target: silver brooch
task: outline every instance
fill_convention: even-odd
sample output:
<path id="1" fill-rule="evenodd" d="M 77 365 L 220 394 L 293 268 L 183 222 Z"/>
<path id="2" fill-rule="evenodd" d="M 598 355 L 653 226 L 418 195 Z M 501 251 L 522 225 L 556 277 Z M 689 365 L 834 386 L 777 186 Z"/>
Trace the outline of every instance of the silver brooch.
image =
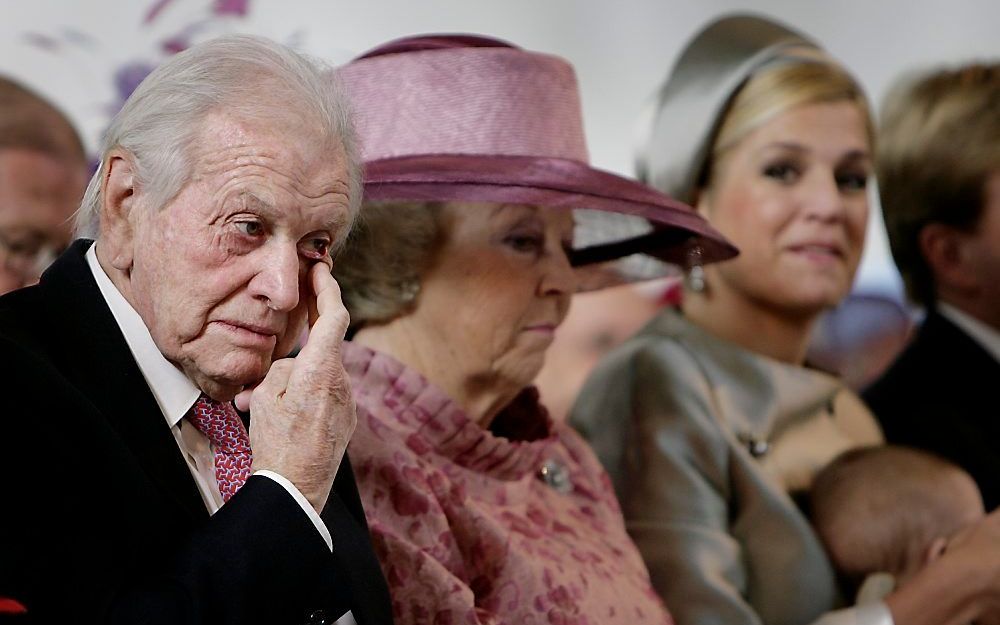
<path id="1" fill-rule="evenodd" d="M 568 470 L 562 465 L 556 461 L 550 459 L 543 463 L 538 473 L 538 477 L 547 485 L 557 492 L 564 494 L 571 492 L 572 488 Z"/>
<path id="2" fill-rule="evenodd" d="M 748 451 L 753 458 L 760 458 L 766 455 L 770 450 L 770 442 L 765 438 L 761 438 L 747 434 L 740 434 L 738 438 L 741 442 L 747 446 Z"/>

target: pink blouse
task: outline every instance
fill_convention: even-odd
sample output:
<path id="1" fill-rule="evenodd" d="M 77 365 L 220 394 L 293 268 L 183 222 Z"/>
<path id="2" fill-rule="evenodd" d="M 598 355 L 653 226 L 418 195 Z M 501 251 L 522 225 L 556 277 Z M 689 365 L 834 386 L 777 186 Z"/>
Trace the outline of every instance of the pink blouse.
<path id="1" fill-rule="evenodd" d="M 387 355 L 346 342 L 343 357 L 357 401 L 358 423 L 349 450 L 377 552 L 389 585 L 397 625 L 494 624 L 672 624 L 672 619 L 651 587 L 647 570 L 628 536 L 608 478 L 588 446 L 572 430 L 549 419 L 534 388 L 527 389 L 485 430 L 474 422 L 452 400 L 417 373 Z"/>

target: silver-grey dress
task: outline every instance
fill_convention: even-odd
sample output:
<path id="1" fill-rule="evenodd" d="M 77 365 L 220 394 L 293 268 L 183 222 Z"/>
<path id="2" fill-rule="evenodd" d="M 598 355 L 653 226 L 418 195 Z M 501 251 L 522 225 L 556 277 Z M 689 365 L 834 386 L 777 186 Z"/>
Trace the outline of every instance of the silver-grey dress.
<path id="1" fill-rule="evenodd" d="M 807 489 L 815 472 L 839 453 L 854 446 L 881 443 L 879 427 L 859 399 L 831 375 L 766 358 L 706 333 L 675 311 L 667 310 L 602 362 L 590 378 L 575 405 L 570 421 L 592 445 L 612 478 L 631 534 L 647 563 L 655 586 L 679 625 L 805 625 L 823 618 L 823 623 L 881 624 L 893 622 L 883 603 L 823 615 L 842 605 L 833 571 L 820 543 L 790 494 Z"/>

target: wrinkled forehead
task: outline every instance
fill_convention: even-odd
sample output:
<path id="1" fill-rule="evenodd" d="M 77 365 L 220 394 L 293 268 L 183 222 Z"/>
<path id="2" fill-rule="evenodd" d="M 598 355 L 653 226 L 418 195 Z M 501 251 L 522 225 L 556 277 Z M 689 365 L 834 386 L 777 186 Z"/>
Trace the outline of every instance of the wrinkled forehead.
<path id="1" fill-rule="evenodd" d="M 245 155 L 255 154 L 280 156 L 287 164 L 302 167 L 313 164 L 344 168 L 346 161 L 344 145 L 338 137 L 332 136 L 328 127 L 307 114 L 287 109 L 276 109 L 266 107 L 252 114 L 217 110 L 205 115 L 196 128 L 191 140 L 191 152 L 194 157 L 202 160 L 210 158 L 218 151 L 242 149 Z"/>
<path id="2" fill-rule="evenodd" d="M 212 112 L 204 118 L 191 140 L 192 174 L 195 179 L 220 178 L 219 182 L 224 183 L 230 178 L 243 177 L 264 187 L 275 186 L 310 199 L 347 199 L 350 184 L 345 148 L 339 139 L 317 131 L 317 127 L 298 115 L 286 114 L 264 118 L 258 116 L 236 115 L 223 112 Z M 258 195 L 267 195 L 265 190 L 258 190 Z"/>

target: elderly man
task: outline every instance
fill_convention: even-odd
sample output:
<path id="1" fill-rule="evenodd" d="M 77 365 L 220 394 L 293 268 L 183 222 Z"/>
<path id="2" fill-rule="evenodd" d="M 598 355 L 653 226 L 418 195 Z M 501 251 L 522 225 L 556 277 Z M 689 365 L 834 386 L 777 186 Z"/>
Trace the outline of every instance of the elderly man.
<path id="1" fill-rule="evenodd" d="M 881 423 L 888 441 L 923 448 L 948 458 L 968 471 L 979 485 L 987 511 L 1000 506 L 1000 423 L 997 419 L 994 390 L 1000 378 L 1000 63 L 980 64 L 926 74 L 898 89 L 886 105 L 879 140 L 879 181 L 883 210 L 893 254 L 912 298 L 927 308 L 927 317 L 911 344 L 884 376 L 863 395 Z"/>
<path id="2" fill-rule="evenodd" d="M 354 406 L 339 354 L 348 319 L 331 272 L 331 255 L 346 237 L 360 202 L 359 172 L 344 106 L 333 84 L 307 61 L 279 45 L 249 37 L 229 37 L 202 44 L 174 57 L 147 78 L 116 117 L 105 140 L 101 166 L 86 193 L 80 224 L 98 239 L 77 241 L 33 286 L 0 298 L 0 357 L 5 365 L 0 458 L 4 478 L 0 538 L 0 606 L 39 622 L 188 623 L 331 623 L 349 610 L 359 624 L 391 622 L 388 593 L 373 551 L 345 450 L 355 424 Z M 309 323 L 310 340 L 294 359 L 286 358 Z M 249 434 L 233 405 L 249 410 Z"/>
<path id="3" fill-rule="evenodd" d="M 16 82 L 0 77 L 0 294 L 35 282 L 46 265 L 67 246 L 70 240 L 72 215 L 78 206 L 85 187 L 87 172 L 87 162 L 80 138 L 66 117 L 47 101 Z"/>

